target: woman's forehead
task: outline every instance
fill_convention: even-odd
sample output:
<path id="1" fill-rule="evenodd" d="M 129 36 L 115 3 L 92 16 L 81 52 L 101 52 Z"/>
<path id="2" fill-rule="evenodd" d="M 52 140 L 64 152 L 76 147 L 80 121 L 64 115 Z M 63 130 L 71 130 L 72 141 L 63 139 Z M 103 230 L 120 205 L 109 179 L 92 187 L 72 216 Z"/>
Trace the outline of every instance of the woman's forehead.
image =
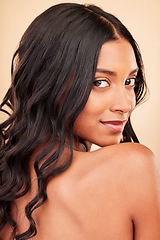
<path id="1" fill-rule="evenodd" d="M 103 44 L 99 55 L 97 67 L 99 69 L 105 69 L 108 71 L 109 71 L 114 74 L 116 70 L 123 66 L 124 66 L 130 71 L 132 71 L 138 67 L 134 51 L 131 45 L 126 39 L 120 38 L 120 39 L 107 42 Z"/>

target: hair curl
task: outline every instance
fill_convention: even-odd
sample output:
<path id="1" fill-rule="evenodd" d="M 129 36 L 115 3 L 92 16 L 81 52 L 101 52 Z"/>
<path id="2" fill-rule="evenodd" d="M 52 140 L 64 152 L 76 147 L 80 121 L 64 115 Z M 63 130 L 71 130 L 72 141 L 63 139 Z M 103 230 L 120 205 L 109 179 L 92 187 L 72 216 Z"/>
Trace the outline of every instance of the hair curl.
<path id="1" fill-rule="evenodd" d="M 72 164 L 73 148 L 73 125 L 77 117 L 85 106 L 92 88 L 99 52 L 104 42 L 117 40 L 120 37 L 127 39 L 133 47 L 139 69 L 137 79 L 138 80 L 135 88 L 136 102 L 138 105 L 145 96 L 147 87 L 144 78 L 142 58 L 137 44 L 125 26 L 114 16 L 93 5 L 86 5 L 66 3 L 53 6 L 44 12 L 33 21 L 24 34 L 13 57 L 11 75 L 12 73 L 12 80 L 11 85 L 0 107 L 0 111 L 8 113 L 8 119 L 0 124 L 0 230 L 2 230 L 6 224 L 10 224 L 13 230 L 11 238 L 19 240 L 25 240 L 36 235 L 36 225 L 32 216 L 33 211 L 44 203 L 47 199 L 46 188 L 47 180 L 52 176 L 54 176 L 66 170 Z M 34 199 L 26 205 L 25 210 L 26 215 L 30 223 L 29 229 L 25 232 L 21 234 L 16 233 L 17 224 L 13 219 L 11 215 L 11 205 L 13 201 L 25 195 L 31 189 L 31 182 L 29 168 L 29 161 L 34 152 L 43 143 L 47 143 L 34 162 L 34 168 L 37 176 L 38 186 L 38 192 Z M 128 142 L 132 141 L 139 142 L 133 130 L 129 118 L 123 133 L 123 141 Z M 61 155 L 65 147 L 66 137 L 68 142 L 70 150 L 70 157 L 66 162 L 59 163 Z M 56 146 L 58 141 L 58 145 L 54 153 L 50 154 L 52 149 Z M 83 140 L 79 139 L 85 146 L 87 152 L 87 146 Z M 7 105 L 10 111 L 5 110 Z M 42 162 L 45 157 L 46 160 Z"/>

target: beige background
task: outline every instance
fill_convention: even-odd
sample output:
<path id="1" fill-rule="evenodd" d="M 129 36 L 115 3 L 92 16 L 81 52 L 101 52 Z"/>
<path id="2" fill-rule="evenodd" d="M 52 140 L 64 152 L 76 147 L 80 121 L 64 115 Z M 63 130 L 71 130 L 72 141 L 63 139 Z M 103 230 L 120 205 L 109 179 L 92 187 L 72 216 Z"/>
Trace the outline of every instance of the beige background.
<path id="1" fill-rule="evenodd" d="M 104 0 L 92 0 L 78 1 L 70 1 L 68 2 L 87 3 L 92 3 L 101 7 L 105 10 L 114 14 L 127 26 L 140 46 L 146 70 L 146 77 L 150 92 L 150 99 L 145 103 L 136 109 L 133 115 L 132 120 L 134 128 L 142 144 L 148 146 L 155 154 L 160 164 L 160 129 L 159 125 L 160 121 L 160 109 L 159 105 L 160 101 L 160 71 L 159 73 L 160 65 L 160 0 Z M 23 33 L 34 18 L 43 11 L 49 7 L 55 4 L 68 1 L 35 0 L 0 0 L 0 101 L 1 101 L 10 83 L 10 66 L 12 55 Z"/>

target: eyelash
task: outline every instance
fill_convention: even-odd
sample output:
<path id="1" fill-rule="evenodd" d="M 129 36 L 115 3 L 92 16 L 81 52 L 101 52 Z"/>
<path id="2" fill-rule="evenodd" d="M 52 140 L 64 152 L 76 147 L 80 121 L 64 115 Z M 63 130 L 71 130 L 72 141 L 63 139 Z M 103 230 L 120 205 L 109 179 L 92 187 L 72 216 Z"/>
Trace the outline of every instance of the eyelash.
<path id="1" fill-rule="evenodd" d="M 110 86 L 110 83 L 106 80 L 96 80 L 95 82 L 94 80 L 94 85 L 99 88 L 104 88 Z M 136 82 L 136 78 L 130 78 L 126 80 L 125 79 L 125 84 L 126 86 L 135 87 Z M 103 82 L 107 83 L 106 84 L 105 86 L 96 85 L 97 83 L 100 84 Z M 127 83 L 126 85 L 127 81 L 129 81 L 128 85 Z"/>

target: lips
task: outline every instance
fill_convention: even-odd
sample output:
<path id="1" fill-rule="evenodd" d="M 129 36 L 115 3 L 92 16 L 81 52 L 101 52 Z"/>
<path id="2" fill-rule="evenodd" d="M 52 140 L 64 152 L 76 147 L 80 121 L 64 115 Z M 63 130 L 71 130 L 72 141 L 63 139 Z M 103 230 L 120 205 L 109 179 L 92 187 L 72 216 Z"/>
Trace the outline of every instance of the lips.
<path id="1" fill-rule="evenodd" d="M 126 122 L 126 120 L 122 121 L 116 120 L 112 121 L 101 121 L 101 122 L 104 126 L 108 128 L 114 132 L 120 133 L 121 131 L 122 133 Z"/>

